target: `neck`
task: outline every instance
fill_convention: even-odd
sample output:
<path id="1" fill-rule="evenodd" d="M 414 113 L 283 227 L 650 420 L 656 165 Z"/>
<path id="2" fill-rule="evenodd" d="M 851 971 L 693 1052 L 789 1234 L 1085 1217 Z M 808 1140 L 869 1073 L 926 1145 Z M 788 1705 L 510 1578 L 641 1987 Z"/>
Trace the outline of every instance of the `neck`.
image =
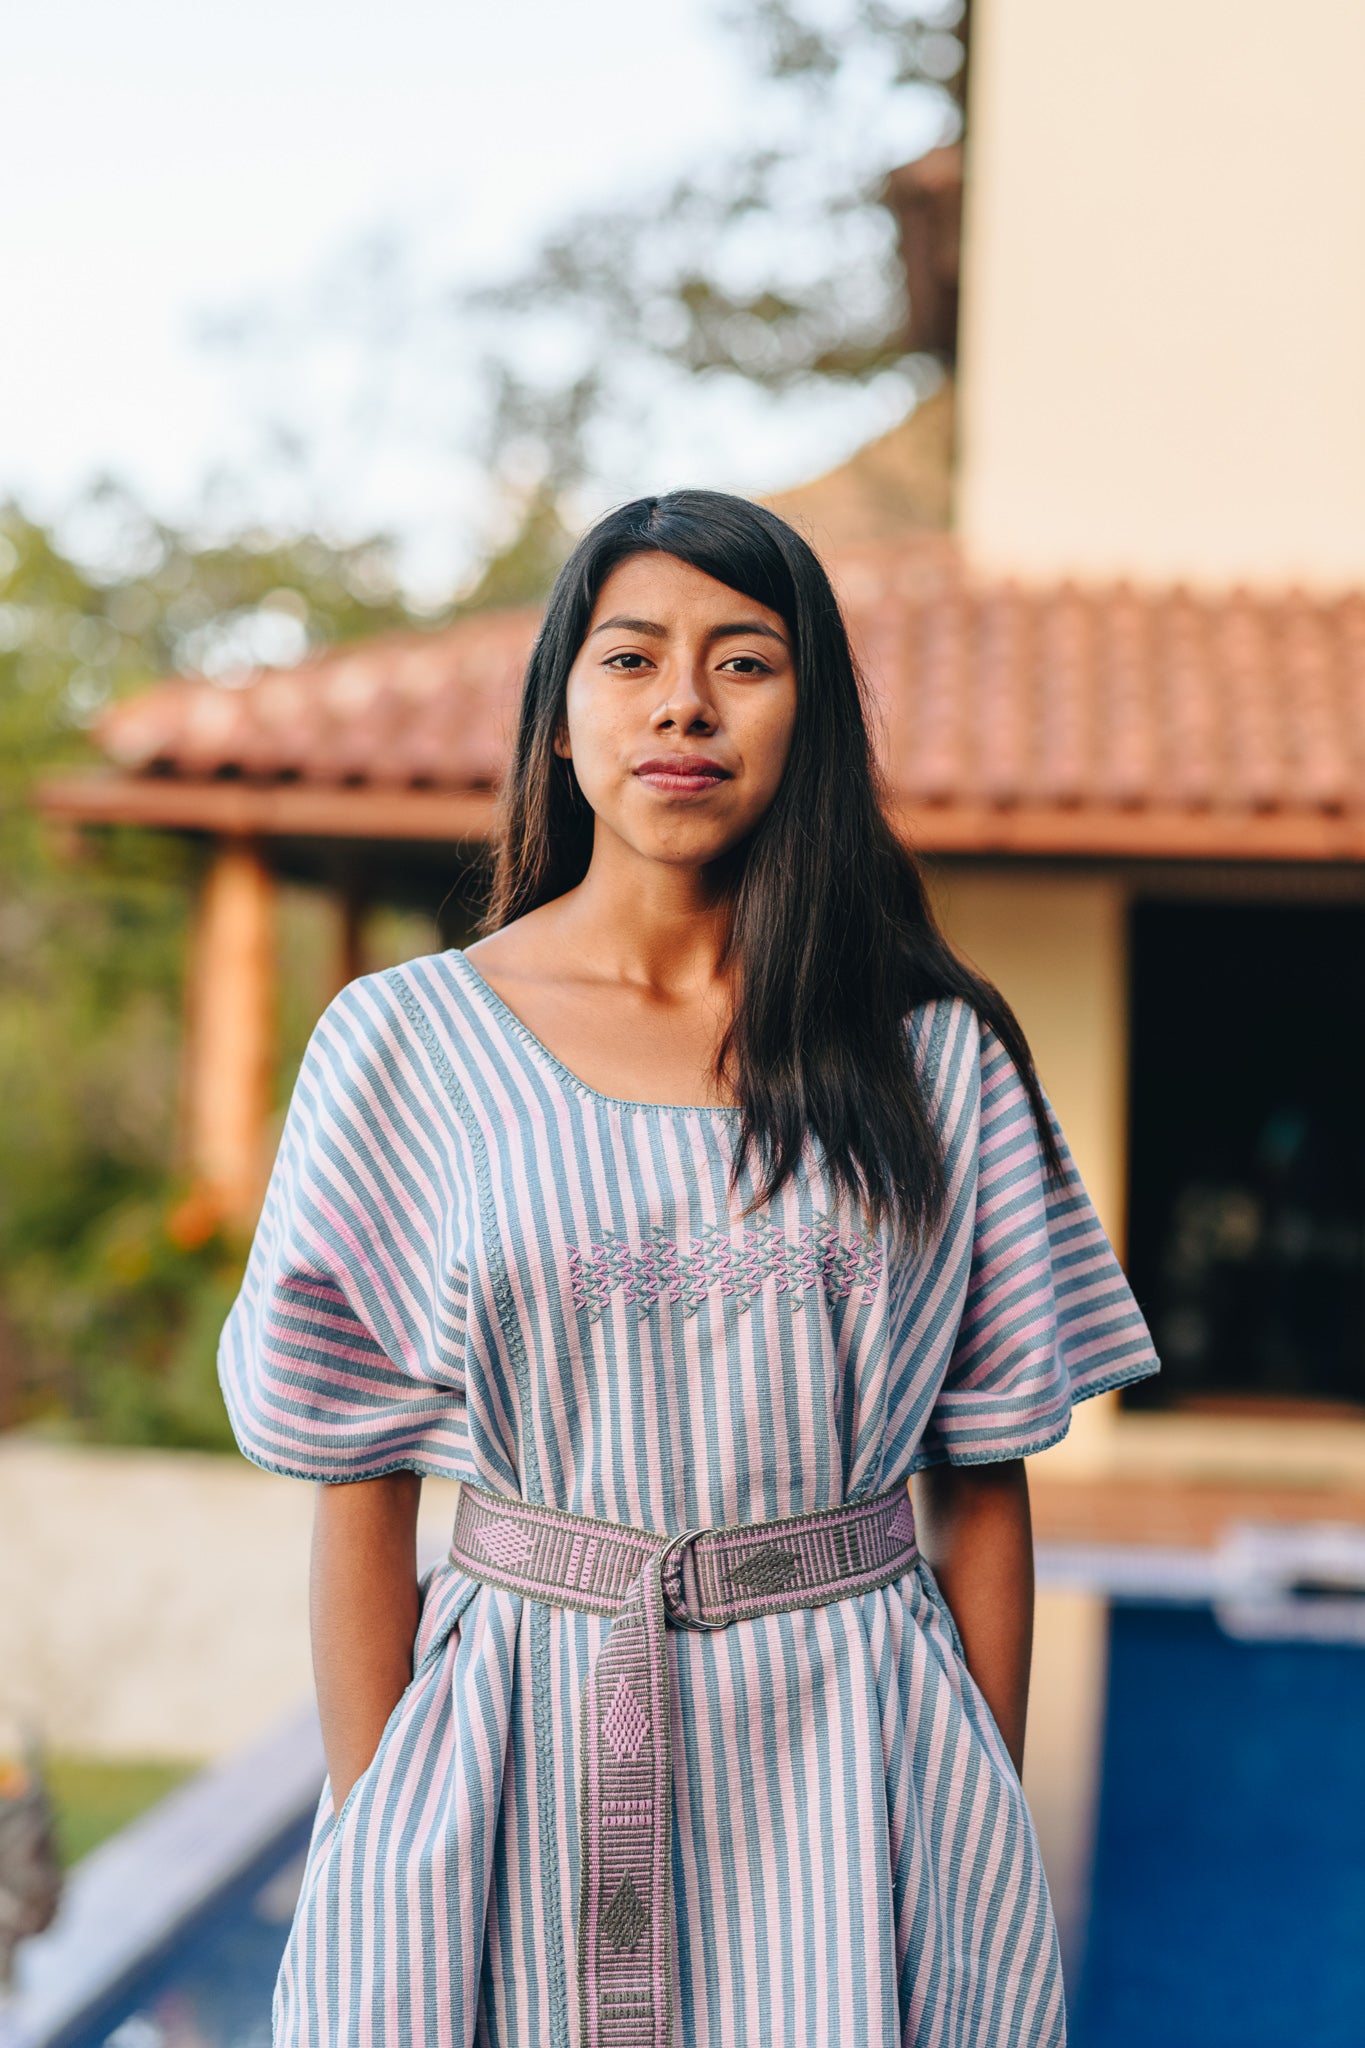
<path id="1" fill-rule="evenodd" d="M 724 979 L 721 962 L 729 927 L 728 905 L 718 878 L 709 870 L 635 858 L 625 849 L 607 851 L 599 838 L 584 882 L 562 899 L 563 934 L 603 978 L 618 980 L 664 995 L 694 990 Z"/>

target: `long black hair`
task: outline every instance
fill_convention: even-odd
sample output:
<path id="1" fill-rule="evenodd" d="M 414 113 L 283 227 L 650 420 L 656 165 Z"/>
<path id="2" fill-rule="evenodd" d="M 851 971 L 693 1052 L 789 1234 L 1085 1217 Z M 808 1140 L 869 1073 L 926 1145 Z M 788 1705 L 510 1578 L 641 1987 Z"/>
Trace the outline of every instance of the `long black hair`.
<path id="1" fill-rule="evenodd" d="M 736 1162 L 756 1158 L 764 1196 L 775 1192 L 795 1171 L 807 1133 L 819 1140 L 830 1176 L 875 1218 L 886 1216 L 913 1241 L 933 1227 L 945 1194 L 943 1162 L 907 1045 L 906 1014 L 929 997 L 963 998 L 998 1036 L 1019 1069 L 1033 1109 L 1047 1170 L 1060 1174 L 1058 1153 L 1025 1036 L 1002 994 L 957 957 L 936 924 L 918 862 L 887 823 L 864 708 L 864 687 L 829 578 L 809 545 L 775 513 L 732 495 L 693 489 L 638 499 L 606 515 L 579 541 L 556 580 L 527 670 L 512 764 L 506 779 L 487 928 L 492 931 L 576 886 L 587 873 L 593 842 L 594 814 L 553 742 L 563 726 L 567 682 L 606 577 L 627 558 L 649 551 L 671 555 L 783 617 L 792 639 L 798 710 L 784 776 L 772 804 L 733 863 L 726 959 L 734 971 L 736 1005 L 716 1061 L 742 1111 Z"/>

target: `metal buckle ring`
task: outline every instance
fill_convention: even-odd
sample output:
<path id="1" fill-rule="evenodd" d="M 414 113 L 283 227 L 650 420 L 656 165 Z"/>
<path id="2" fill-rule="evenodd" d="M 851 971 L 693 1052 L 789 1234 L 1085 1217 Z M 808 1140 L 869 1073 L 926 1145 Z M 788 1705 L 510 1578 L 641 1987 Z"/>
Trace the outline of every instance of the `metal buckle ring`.
<path id="1" fill-rule="evenodd" d="M 659 1554 L 660 1582 L 665 1613 L 676 1625 L 702 1632 L 720 1631 L 729 1625 L 724 1621 L 708 1621 L 692 1616 L 685 1607 L 675 1607 L 670 1599 L 665 1573 L 668 1560 L 676 1548 L 709 1531 L 696 1527 L 672 1537 Z"/>

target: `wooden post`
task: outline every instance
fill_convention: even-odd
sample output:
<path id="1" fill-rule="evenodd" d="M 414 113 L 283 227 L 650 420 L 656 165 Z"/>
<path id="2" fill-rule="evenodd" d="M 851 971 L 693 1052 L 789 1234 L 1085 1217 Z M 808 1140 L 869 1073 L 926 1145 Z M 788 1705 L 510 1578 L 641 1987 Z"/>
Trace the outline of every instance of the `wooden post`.
<path id="1" fill-rule="evenodd" d="M 267 1175 L 275 1013 L 274 879 L 257 846 L 247 839 L 223 839 L 217 843 L 203 889 L 191 956 L 185 1096 L 186 1154 L 198 1201 L 235 1228 L 246 1230 L 254 1226 Z"/>
<path id="2" fill-rule="evenodd" d="M 334 979 L 337 991 L 365 972 L 365 932 L 368 904 L 364 890 L 353 876 L 348 874 L 338 895 L 339 931 Z"/>

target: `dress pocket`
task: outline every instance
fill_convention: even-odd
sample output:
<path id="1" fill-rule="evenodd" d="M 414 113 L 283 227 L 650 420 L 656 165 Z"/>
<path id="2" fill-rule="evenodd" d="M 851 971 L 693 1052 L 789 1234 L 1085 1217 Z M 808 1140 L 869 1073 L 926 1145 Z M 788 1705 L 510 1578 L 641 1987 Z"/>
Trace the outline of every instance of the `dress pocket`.
<path id="1" fill-rule="evenodd" d="M 965 1652 L 960 1634 L 948 1603 L 928 1562 L 921 1554 L 915 1559 L 914 1569 L 930 1604 L 938 1614 L 948 1631 L 958 1660 L 966 1667 Z"/>
<path id="2" fill-rule="evenodd" d="M 382 1730 L 372 1758 L 351 1787 L 339 1811 L 334 1810 L 331 1839 L 327 1844 L 328 1850 L 333 1845 L 358 1797 L 372 1778 L 404 1716 L 406 1708 L 422 1673 L 418 1672 L 409 1682 L 393 1708 Z"/>
<path id="3" fill-rule="evenodd" d="M 393 1740 L 402 1727 L 417 1689 L 430 1679 L 437 1666 L 453 1655 L 460 1636 L 464 1613 L 481 1582 L 470 1579 L 440 1606 L 432 1597 L 431 1583 L 424 1585 L 423 1612 L 414 1646 L 415 1667 L 412 1675 L 386 1721 L 371 1759 L 354 1783 L 332 1821 L 330 1837 L 320 1852 L 320 1859 L 331 1851 L 358 1799 L 374 1779 Z"/>
<path id="4" fill-rule="evenodd" d="M 968 1664 L 961 1636 L 947 1601 L 930 1566 L 919 1556 L 914 1568 L 929 1603 L 941 1619 L 950 1637 L 960 1671 L 963 1692 L 977 1721 L 989 1734 L 998 1753 L 997 1762 L 1014 1787 L 1019 1788 L 1020 1780 L 996 1719 Z"/>

